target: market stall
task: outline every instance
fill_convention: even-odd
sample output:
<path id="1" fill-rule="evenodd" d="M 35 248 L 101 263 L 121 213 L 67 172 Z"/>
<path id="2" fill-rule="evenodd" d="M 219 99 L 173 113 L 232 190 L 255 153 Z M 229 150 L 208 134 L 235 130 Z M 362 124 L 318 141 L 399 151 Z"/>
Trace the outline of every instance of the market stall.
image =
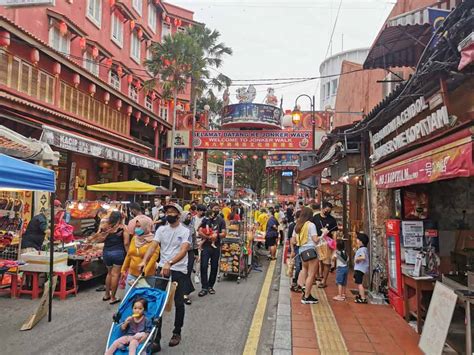
<path id="1" fill-rule="evenodd" d="M 54 235 L 54 202 L 56 188 L 55 175 L 54 171 L 26 162 L 11 157 L 0 153 L 0 184 L 1 204 L 3 208 L 2 224 L 0 228 L 2 232 L 2 241 L 3 251 L 0 257 L 11 261 L 18 261 L 20 256 L 21 242 L 21 236 L 23 229 L 23 216 L 25 201 L 25 193 L 33 191 L 41 191 L 46 193 L 50 193 L 50 219 L 51 235 Z M 4 269 L 8 266 L 13 266 L 3 273 L 9 272 L 12 276 L 11 287 L 11 295 L 16 297 L 16 293 L 18 269 L 17 265 L 7 264 L 3 261 Z M 53 238 L 50 238 L 49 250 L 49 271 L 50 279 L 53 274 L 54 256 L 54 243 Z M 51 281 L 49 284 L 49 304 L 48 321 L 52 320 L 52 304 L 53 286 Z M 46 210 L 49 206 L 45 205 L 42 207 Z"/>
<path id="2" fill-rule="evenodd" d="M 239 283 L 241 279 L 247 277 L 249 270 L 249 254 L 247 244 L 246 223 L 243 221 L 239 222 L 235 222 L 228 227 L 227 236 L 221 240 L 221 254 L 219 271 L 226 276 L 231 275 L 237 277 L 237 283 Z"/>

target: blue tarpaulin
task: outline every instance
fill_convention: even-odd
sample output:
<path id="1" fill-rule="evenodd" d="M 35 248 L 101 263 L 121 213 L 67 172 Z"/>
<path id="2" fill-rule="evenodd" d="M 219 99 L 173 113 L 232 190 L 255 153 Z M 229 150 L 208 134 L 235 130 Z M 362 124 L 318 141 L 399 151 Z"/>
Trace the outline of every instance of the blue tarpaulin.
<path id="1" fill-rule="evenodd" d="M 39 191 L 55 192 L 56 188 L 55 183 L 55 174 L 53 170 L 48 169 L 23 161 L 11 157 L 0 153 L 0 189 L 32 190 Z"/>

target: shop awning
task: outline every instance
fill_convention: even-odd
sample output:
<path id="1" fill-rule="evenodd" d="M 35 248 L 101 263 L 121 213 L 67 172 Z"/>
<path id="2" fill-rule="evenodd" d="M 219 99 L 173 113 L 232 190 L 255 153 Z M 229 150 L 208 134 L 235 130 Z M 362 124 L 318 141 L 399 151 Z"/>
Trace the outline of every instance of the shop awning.
<path id="1" fill-rule="evenodd" d="M 394 67 L 415 67 L 421 55 L 432 35 L 432 28 L 430 24 L 414 25 L 400 25 L 386 28 L 382 30 L 372 47 L 363 65 L 363 69 L 389 68 Z"/>
<path id="2" fill-rule="evenodd" d="M 320 173 L 326 168 L 332 164 L 334 156 L 340 151 L 341 146 L 342 146 L 340 142 L 335 142 L 337 143 L 332 144 L 327 152 L 318 162 L 318 163 L 306 169 L 298 171 L 297 181 L 300 182 L 305 180 L 310 177 Z"/>
<path id="3" fill-rule="evenodd" d="M 395 188 L 417 184 L 430 183 L 436 181 L 461 177 L 467 177 L 474 176 L 472 132 L 469 128 L 456 133 L 451 136 L 414 150 L 389 161 L 376 168 L 375 173 L 375 180 L 377 188 L 383 189 L 390 188 Z"/>
<path id="4" fill-rule="evenodd" d="M 100 142 L 100 141 L 49 126 L 43 126 L 43 133 L 40 140 L 56 147 L 98 158 L 116 161 L 127 164 L 156 171 L 160 169 L 162 165 L 167 165 L 165 163 L 153 158 L 141 155 L 135 152 L 127 150 Z"/>
<path id="5" fill-rule="evenodd" d="M 56 188 L 54 171 L 43 167 L 19 160 L 3 154 L 0 154 L 0 189 L 12 189 L 19 190 L 40 191 L 55 192 Z"/>
<path id="6" fill-rule="evenodd" d="M 87 191 L 96 191 L 117 192 L 142 193 L 151 193 L 157 191 L 157 186 L 153 185 L 137 180 L 133 180 L 129 181 L 126 181 L 109 183 L 92 185 L 87 186 Z"/>
<path id="7" fill-rule="evenodd" d="M 25 137 L 12 130 L 0 125 L 0 153 L 8 155 L 19 159 L 34 160 L 42 160 L 47 163 L 53 165 L 58 165 L 59 157 L 60 156 L 59 152 L 53 152 L 49 145 L 35 139 Z"/>
<path id="8" fill-rule="evenodd" d="M 193 187 L 197 186 L 201 186 L 201 183 L 198 181 L 188 179 L 175 172 L 173 174 L 173 180 L 183 185 L 187 185 Z M 159 169 L 158 173 L 164 176 L 169 177 L 170 173 L 170 171 L 162 168 L 163 169 Z"/>

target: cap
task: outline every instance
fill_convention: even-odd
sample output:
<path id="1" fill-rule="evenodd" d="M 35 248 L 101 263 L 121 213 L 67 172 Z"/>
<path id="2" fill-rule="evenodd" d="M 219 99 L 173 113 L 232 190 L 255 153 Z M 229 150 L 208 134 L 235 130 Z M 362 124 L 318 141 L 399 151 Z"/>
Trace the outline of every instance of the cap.
<path id="1" fill-rule="evenodd" d="M 367 246 L 369 243 L 369 238 L 366 234 L 362 233 L 358 233 L 357 238 L 359 240 L 365 245 L 363 246 Z"/>
<path id="2" fill-rule="evenodd" d="M 61 204 L 60 200 L 56 199 L 54 201 L 54 207 L 62 207 L 62 202 Z"/>
<path id="3" fill-rule="evenodd" d="M 171 208 L 175 208 L 179 213 L 180 214 L 184 213 L 183 212 L 183 210 L 181 206 L 176 203 L 171 202 L 169 203 L 168 204 L 164 206 L 164 210 L 166 213 L 167 209 Z"/>

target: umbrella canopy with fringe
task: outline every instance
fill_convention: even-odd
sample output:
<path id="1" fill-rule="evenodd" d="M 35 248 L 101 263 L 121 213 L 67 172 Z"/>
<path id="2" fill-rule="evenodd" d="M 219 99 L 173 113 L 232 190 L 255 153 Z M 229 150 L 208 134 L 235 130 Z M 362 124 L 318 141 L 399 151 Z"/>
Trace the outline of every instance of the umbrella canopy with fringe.
<path id="1" fill-rule="evenodd" d="M 132 180 L 130 181 L 126 181 L 109 183 L 92 185 L 87 186 L 87 190 L 92 191 L 115 192 L 141 193 L 156 192 L 157 186 L 136 180 Z"/>

